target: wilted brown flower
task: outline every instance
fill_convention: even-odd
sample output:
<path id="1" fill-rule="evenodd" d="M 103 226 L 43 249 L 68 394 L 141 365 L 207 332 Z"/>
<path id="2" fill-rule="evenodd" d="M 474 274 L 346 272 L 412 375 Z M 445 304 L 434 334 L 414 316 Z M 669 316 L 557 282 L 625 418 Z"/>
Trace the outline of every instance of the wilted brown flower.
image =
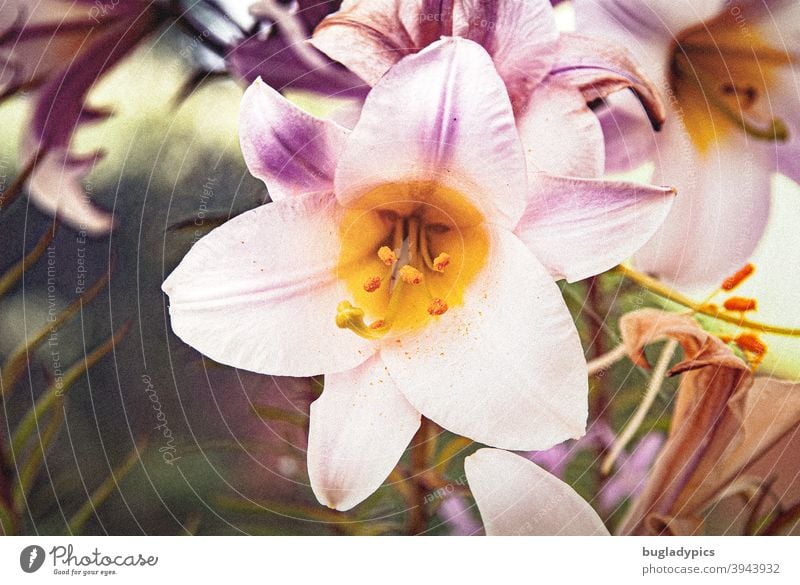
<path id="1" fill-rule="evenodd" d="M 755 377 L 745 362 L 739 358 L 718 338 L 701 329 L 692 317 L 646 309 L 625 315 L 620 324 L 624 342 L 632 359 L 641 365 L 647 366 L 643 351 L 645 345 L 667 338 L 676 339 L 684 350 L 684 360 L 670 370 L 671 375 L 682 373 L 669 436 L 644 489 L 629 512 L 619 531 L 625 534 L 701 534 L 707 531 L 706 514 L 714 504 L 754 484 L 762 486 L 787 472 L 786 468 L 759 466 L 760 460 L 780 443 L 789 441 L 800 432 L 800 385 L 768 377 Z M 755 510 L 763 515 L 770 510 Z"/>

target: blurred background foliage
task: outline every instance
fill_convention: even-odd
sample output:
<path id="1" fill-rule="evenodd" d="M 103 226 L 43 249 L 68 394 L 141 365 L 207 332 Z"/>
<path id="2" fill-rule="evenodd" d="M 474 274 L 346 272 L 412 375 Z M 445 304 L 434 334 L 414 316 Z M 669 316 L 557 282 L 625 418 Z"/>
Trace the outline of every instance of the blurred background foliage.
<path id="1" fill-rule="evenodd" d="M 305 434 L 308 406 L 321 390 L 321 381 L 265 377 L 215 364 L 178 340 L 170 331 L 161 282 L 199 237 L 226 219 L 264 202 L 267 189 L 248 174 L 238 147 L 237 120 L 241 88 L 226 79 L 209 82 L 179 104 L 176 99 L 189 72 L 177 37 L 166 36 L 140 50 L 100 83 L 89 101 L 115 107 L 116 116 L 75 136 L 79 149 L 105 148 L 109 155 L 94 168 L 85 187 L 97 203 L 114 212 L 118 226 L 109 238 L 85 239 L 79 232 L 60 226 L 37 262 L 29 258 L 20 277 L 0 298 L 0 358 L 5 382 L 14 354 L 24 356 L 17 383 L 3 387 L 1 443 L 17 485 L 8 486 L 13 506 L 5 528 L 24 534 L 351 534 L 402 533 L 407 519 L 403 496 L 408 455 L 383 488 L 351 513 L 332 512 L 316 503 L 305 472 Z M 617 322 L 623 313 L 647 306 L 662 306 L 658 299 L 613 273 L 562 288 L 590 360 L 620 344 Z M 479 518 L 464 487 L 463 458 L 479 446 L 442 431 L 433 452 L 437 480 L 430 482 L 428 529 L 434 534 L 471 530 Z M 796 222 L 789 228 L 773 223 L 783 247 L 776 251 L 769 236 L 760 253 L 764 263 L 780 267 L 761 271 L 741 294 L 761 299 L 763 319 L 800 326 L 796 292 L 782 285 L 781 266 L 799 270 L 796 240 Z M 590 420 L 620 432 L 640 402 L 649 375 L 625 361 L 591 379 Z M 53 229 L 53 221 L 20 198 L 0 214 L 0 270 L 6 274 Z M 569 445 L 564 478 L 595 507 L 607 478 L 598 471 L 608 445 L 598 443 Z M 0 106 L 0 186 L 6 189 L 17 173 L 17 150 L 26 114 L 24 95 Z M 668 379 L 632 444 L 651 433 L 665 434 L 677 382 Z M 784 356 L 763 368 L 795 376 L 796 341 L 770 341 Z M 339 106 L 296 93 L 290 97 L 321 115 Z M 625 501 L 602 512 L 612 531 L 625 510 Z M 448 523 L 445 502 L 455 496 L 464 501 L 458 517 Z M 72 305 L 72 315 L 53 331 L 53 321 Z M 96 297 L 80 299 L 82 292 L 99 281 Z M 67 385 L 64 375 L 73 365 L 74 381 Z M 32 342 L 42 330 L 46 337 L 38 346 Z M 786 186 L 779 197 L 798 196 Z M 19 428 L 32 423 L 26 436 Z"/>

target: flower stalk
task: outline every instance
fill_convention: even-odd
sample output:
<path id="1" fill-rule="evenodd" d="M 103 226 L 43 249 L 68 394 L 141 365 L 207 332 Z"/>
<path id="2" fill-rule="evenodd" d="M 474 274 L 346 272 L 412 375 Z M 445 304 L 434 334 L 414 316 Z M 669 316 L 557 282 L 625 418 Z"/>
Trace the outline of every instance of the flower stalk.
<path id="1" fill-rule="evenodd" d="M 619 265 L 614 270 L 621 275 L 658 296 L 681 305 L 697 313 L 711 317 L 717 320 L 733 324 L 738 327 L 770 334 L 795 337 L 800 337 L 800 329 L 757 322 L 744 317 L 742 313 L 721 311 L 716 307 L 706 305 L 695 301 L 682 293 L 674 290 L 656 279 L 624 265 Z"/>

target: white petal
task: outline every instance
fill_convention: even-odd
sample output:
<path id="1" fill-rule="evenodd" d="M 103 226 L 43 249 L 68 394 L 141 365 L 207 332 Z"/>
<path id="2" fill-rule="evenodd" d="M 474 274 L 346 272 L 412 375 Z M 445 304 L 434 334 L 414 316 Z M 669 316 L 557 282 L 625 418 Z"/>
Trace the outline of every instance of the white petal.
<path id="1" fill-rule="evenodd" d="M 602 175 L 604 168 L 604 139 L 598 118 L 587 106 L 582 93 L 577 88 L 554 80 L 540 84 L 530 96 L 527 107 L 518 121 L 519 132 L 525 148 L 529 177 L 534 173 L 543 171 L 553 174 L 586 177 L 596 177 Z"/>
<path id="2" fill-rule="evenodd" d="M 378 354 L 354 370 L 325 376 L 324 394 L 311 405 L 308 453 L 308 466 L 312 489 L 320 502 L 338 510 L 348 510 L 370 496 L 381 484 L 396 465 L 420 424 L 420 415 L 401 394 L 390 377 Z"/>
<path id="3" fill-rule="evenodd" d="M 634 257 L 637 268 L 655 275 L 676 287 L 718 287 L 724 278 L 738 269 L 748 261 L 764 231 L 769 214 L 770 202 L 770 184 L 773 166 L 769 145 L 755 140 L 746 140 L 740 135 L 722 136 L 703 154 L 699 153 L 678 118 L 672 118 L 666 125 L 659 138 L 654 182 L 665 182 L 673 185 L 677 191 L 675 202 L 662 227 L 655 235 Z"/>
<path id="4" fill-rule="evenodd" d="M 530 461 L 512 453 L 495 449 L 482 449 L 465 459 L 465 469 L 468 482 L 479 509 L 487 535 L 583 536 L 608 535 L 608 531 L 595 511 L 568 485 Z"/>
<path id="5" fill-rule="evenodd" d="M 295 197 L 262 206 L 236 217 L 198 241 L 161 287 L 169 296 L 172 327 L 176 334 L 187 343 L 218 362 L 265 374 L 296 376 L 308 376 L 351 369 L 366 360 L 374 351 L 373 345 L 350 332 L 337 327 L 335 321 L 337 304 L 348 296 L 340 286 L 335 273 L 339 247 L 338 224 L 341 210 L 332 195 L 313 194 Z"/>
<path id="6" fill-rule="evenodd" d="M 675 199 L 674 189 L 626 182 L 551 176 L 542 173 L 535 176 L 532 186 L 531 201 L 515 231 L 556 279 L 565 278 L 571 283 L 606 271 L 627 259 L 647 242 L 662 224 Z"/>
<path id="7" fill-rule="evenodd" d="M 485 50 L 475 43 L 463 39 L 451 38 L 433 44 L 419 53 L 404 58 L 381 79 L 368 96 L 358 122 L 348 140 L 336 170 L 335 191 L 338 199 L 345 206 L 353 204 L 377 186 L 414 181 L 432 181 L 458 191 L 470 199 L 486 216 L 513 225 L 523 211 L 526 180 L 525 160 L 506 89 Z"/>
<path id="8" fill-rule="evenodd" d="M 499 230 L 491 236 L 489 259 L 486 266 L 465 293 L 463 305 L 454 307 L 411 337 L 387 339 L 382 346 L 382 356 L 398 386 L 416 409 L 448 430 L 488 445 L 518 450 L 542 450 L 568 439 L 583 436 L 587 414 L 587 370 L 577 331 L 558 288 L 548 273 L 515 235 Z"/>

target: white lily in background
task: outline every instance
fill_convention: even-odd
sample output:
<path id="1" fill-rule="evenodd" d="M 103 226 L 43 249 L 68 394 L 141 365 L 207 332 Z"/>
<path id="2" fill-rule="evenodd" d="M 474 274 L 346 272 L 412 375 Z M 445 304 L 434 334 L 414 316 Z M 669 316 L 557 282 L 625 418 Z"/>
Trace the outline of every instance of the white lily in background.
<path id="1" fill-rule="evenodd" d="M 651 79 L 661 90 L 670 110 L 661 133 L 652 133 L 638 105 L 621 94 L 608 101 L 612 106 L 603 117 L 607 148 L 607 170 L 626 170 L 649 160 L 655 163 L 654 181 L 675 185 L 680 195 L 661 231 L 636 256 L 637 267 L 683 288 L 712 286 L 746 262 L 762 236 L 770 211 L 770 178 L 777 171 L 800 180 L 800 105 L 796 59 L 799 53 L 797 25 L 800 20 L 800 3 L 784 0 L 701 0 L 574 0 L 577 31 L 629 47 Z"/>
<path id="2" fill-rule="evenodd" d="M 164 283 L 175 334 L 218 362 L 266 374 L 298 376 L 325 374 L 325 391 L 311 407 L 308 464 L 312 488 L 322 504 L 346 511 L 371 494 L 392 471 L 425 416 L 450 431 L 489 445 L 512 449 L 543 449 L 584 432 L 587 413 L 587 370 L 578 335 L 554 278 L 581 279 L 613 267 L 651 237 L 672 204 L 673 190 L 618 182 L 537 175 L 530 180 L 508 93 L 486 50 L 471 41 L 448 37 L 397 63 L 373 86 L 353 131 L 302 112 L 265 84 L 255 81 L 242 99 L 240 133 L 244 156 L 252 173 L 265 181 L 275 202 L 244 213 L 201 239 Z"/>
<path id="3" fill-rule="evenodd" d="M 476 501 L 487 535 L 580 536 L 608 536 L 609 532 L 596 512 L 568 485 L 529 460 L 512 453 L 496 449 L 481 449 L 465 459 L 465 473 L 472 493 Z"/>

